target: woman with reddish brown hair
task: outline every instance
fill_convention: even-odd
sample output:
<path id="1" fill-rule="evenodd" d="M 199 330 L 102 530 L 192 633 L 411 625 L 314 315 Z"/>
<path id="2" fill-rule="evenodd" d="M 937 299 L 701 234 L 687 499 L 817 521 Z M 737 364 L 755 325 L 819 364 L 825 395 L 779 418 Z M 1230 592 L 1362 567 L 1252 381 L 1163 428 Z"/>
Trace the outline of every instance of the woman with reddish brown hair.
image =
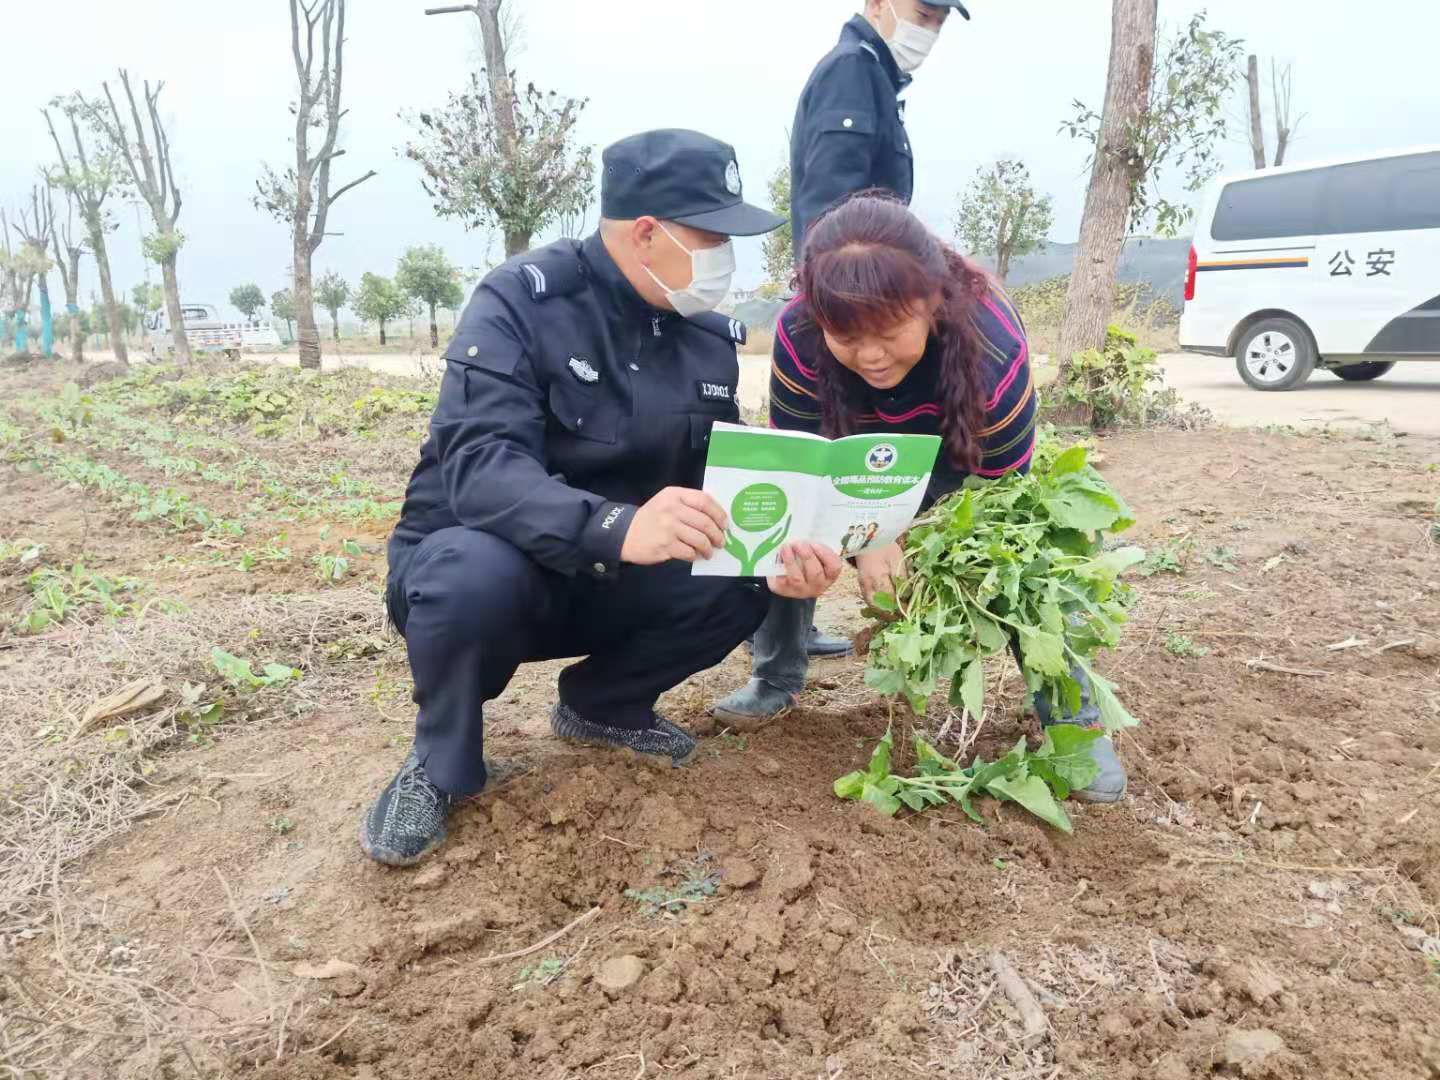
<path id="1" fill-rule="evenodd" d="M 939 435 L 943 445 L 921 511 L 960 487 L 969 475 L 993 478 L 1028 467 L 1034 448 L 1036 397 L 1023 325 L 1016 309 L 995 280 L 937 239 L 903 204 L 888 194 L 870 191 L 846 199 L 817 219 L 808 231 L 798 275 L 800 294 L 782 311 L 776 331 L 770 390 L 770 426 L 836 437 L 859 433 L 906 433 Z M 770 717 L 789 707 L 805 684 L 805 637 L 815 602 L 776 598 L 754 642 L 754 667 L 750 684 L 721 701 L 714 710 L 722 718 Z M 864 599 L 893 588 L 893 578 L 904 569 L 900 543 L 861 552 L 853 558 Z M 1127 778 L 1108 737 L 1091 744 L 1102 773 L 1078 798 L 1099 802 L 1117 801 L 1124 793 Z M 1085 692 L 1079 713 L 1065 716 L 1039 694 L 1033 703 L 1043 723 L 1099 724 L 1083 673 L 1076 673 Z"/>

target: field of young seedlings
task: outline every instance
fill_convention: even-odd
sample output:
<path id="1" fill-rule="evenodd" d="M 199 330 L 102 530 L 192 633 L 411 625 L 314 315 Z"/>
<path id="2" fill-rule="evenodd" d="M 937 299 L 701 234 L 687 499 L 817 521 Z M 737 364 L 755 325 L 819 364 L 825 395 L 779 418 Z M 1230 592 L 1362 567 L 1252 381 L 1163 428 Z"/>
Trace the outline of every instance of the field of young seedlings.
<path id="1" fill-rule="evenodd" d="M 946 566 L 953 588 L 901 587 L 867 658 L 818 665 L 797 709 L 755 730 L 717 730 L 706 709 L 749 670 L 744 650 L 662 701 L 671 718 L 706 736 L 696 765 L 679 771 L 553 742 L 546 723 L 557 665 L 531 665 L 490 709 L 486 751 L 521 768 L 456 816 L 448 845 L 415 872 L 370 864 L 355 843 L 360 814 L 403 757 L 413 727 L 404 649 L 382 620 L 383 550 L 434 399 L 435 385 L 353 371 L 321 375 L 280 368 L 111 369 L 38 362 L 0 367 L 0 1078 L 353 1080 L 938 1077 L 1005 1080 L 1440 1077 L 1440 556 L 1435 517 L 1440 444 L 1393 436 L 1146 429 L 1058 454 L 1023 495 L 1048 514 L 975 498 L 912 535 L 916 565 Z M 1132 786 L 1118 807 L 1052 802 L 1085 779 L 1078 733 L 1041 741 L 999 624 L 1010 621 L 1039 676 L 1067 694 L 1069 659 L 1094 666 L 1109 720 L 1139 719 L 1116 737 Z M 1046 556 L 1043 589 L 1029 557 L 1013 568 L 979 573 L 990 536 Z M 856 632 L 866 623 L 848 579 L 820 621 Z M 974 647 L 946 646 L 945 629 L 963 616 L 975 627 Z M 1102 548 L 1088 531 L 1113 529 L 1136 523 Z M 924 709 L 889 705 L 876 686 Z"/>

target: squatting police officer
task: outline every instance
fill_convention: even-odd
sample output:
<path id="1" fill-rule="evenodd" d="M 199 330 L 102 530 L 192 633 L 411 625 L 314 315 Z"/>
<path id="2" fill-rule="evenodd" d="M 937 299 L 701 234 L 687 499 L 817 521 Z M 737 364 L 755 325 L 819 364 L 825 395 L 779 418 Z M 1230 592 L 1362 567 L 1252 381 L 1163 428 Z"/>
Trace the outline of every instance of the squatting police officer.
<path id="1" fill-rule="evenodd" d="M 969 13 L 959 0 L 866 0 L 864 11 L 846 22 L 837 45 L 816 65 L 799 99 L 791 131 L 791 220 L 794 254 L 798 262 L 808 226 L 824 211 L 848 195 L 871 188 L 888 189 L 908 204 L 913 194 L 913 156 L 899 95 L 911 83 L 912 75 L 929 54 L 953 8 L 968 21 Z M 815 603 L 793 603 L 777 598 L 753 642 L 753 676 L 748 684 L 717 703 L 713 712 L 726 721 L 772 716 L 789 707 L 805 685 L 808 657 L 842 656 L 850 652 L 850 641 L 821 633 L 813 623 Z M 785 348 L 782 334 L 777 333 L 776 351 Z"/>
<path id="2" fill-rule="evenodd" d="M 449 811 L 486 786 L 481 706 L 501 693 L 521 662 L 585 656 L 560 674 L 551 724 L 558 736 L 684 762 L 697 746 L 691 735 L 653 712 L 658 695 L 725 657 L 761 623 L 772 594 L 800 599 L 817 596 L 839 576 L 838 556 L 802 542 L 782 549 L 784 575 L 764 581 L 691 576 L 689 563 L 722 547 L 727 514 L 699 488 L 712 423 L 737 420 L 739 323 L 712 310 L 727 294 L 735 263 L 730 238 L 770 232 L 784 221 L 743 201 L 739 169 L 732 147 L 696 132 L 664 129 L 627 138 L 604 151 L 600 229 L 582 242 L 563 240 L 512 259 L 488 275 L 470 300 L 449 348 L 439 400 L 389 548 L 388 609 L 407 646 L 418 708 L 414 749 L 362 821 L 361 846 L 374 860 L 410 866 L 445 839 Z"/>

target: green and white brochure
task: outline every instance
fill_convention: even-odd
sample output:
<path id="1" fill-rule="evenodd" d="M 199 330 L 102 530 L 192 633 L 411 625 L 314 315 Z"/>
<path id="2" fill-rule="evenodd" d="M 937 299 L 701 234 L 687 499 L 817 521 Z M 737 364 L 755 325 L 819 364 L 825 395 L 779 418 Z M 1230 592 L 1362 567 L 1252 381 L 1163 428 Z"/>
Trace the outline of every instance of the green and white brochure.
<path id="1" fill-rule="evenodd" d="M 906 434 L 863 434 L 832 440 L 806 433 L 715 423 L 711 435 L 703 488 L 725 508 L 731 521 L 723 551 L 693 565 L 693 574 L 705 576 L 767 576 L 781 571 L 776 554 L 785 542 L 803 540 L 826 545 L 845 558 L 889 544 L 901 535 L 916 516 L 942 443 L 937 436 Z"/>

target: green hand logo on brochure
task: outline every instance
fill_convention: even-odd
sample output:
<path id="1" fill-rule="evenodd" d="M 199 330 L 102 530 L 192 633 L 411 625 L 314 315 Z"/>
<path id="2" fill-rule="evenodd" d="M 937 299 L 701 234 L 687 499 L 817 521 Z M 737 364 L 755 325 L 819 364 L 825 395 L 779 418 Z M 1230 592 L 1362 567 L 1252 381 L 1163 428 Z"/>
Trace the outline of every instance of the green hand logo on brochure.
<path id="1" fill-rule="evenodd" d="M 732 529 L 726 533 L 725 550 L 741 564 L 740 577 L 754 576 L 758 562 L 782 545 L 789 532 L 790 519 L 785 516 L 788 508 L 788 499 L 783 490 L 775 484 L 759 483 L 744 488 L 735 496 L 730 508 L 731 522 L 735 529 L 751 533 L 759 533 L 771 529 L 783 520 L 781 527 L 763 539 L 752 552 Z"/>

